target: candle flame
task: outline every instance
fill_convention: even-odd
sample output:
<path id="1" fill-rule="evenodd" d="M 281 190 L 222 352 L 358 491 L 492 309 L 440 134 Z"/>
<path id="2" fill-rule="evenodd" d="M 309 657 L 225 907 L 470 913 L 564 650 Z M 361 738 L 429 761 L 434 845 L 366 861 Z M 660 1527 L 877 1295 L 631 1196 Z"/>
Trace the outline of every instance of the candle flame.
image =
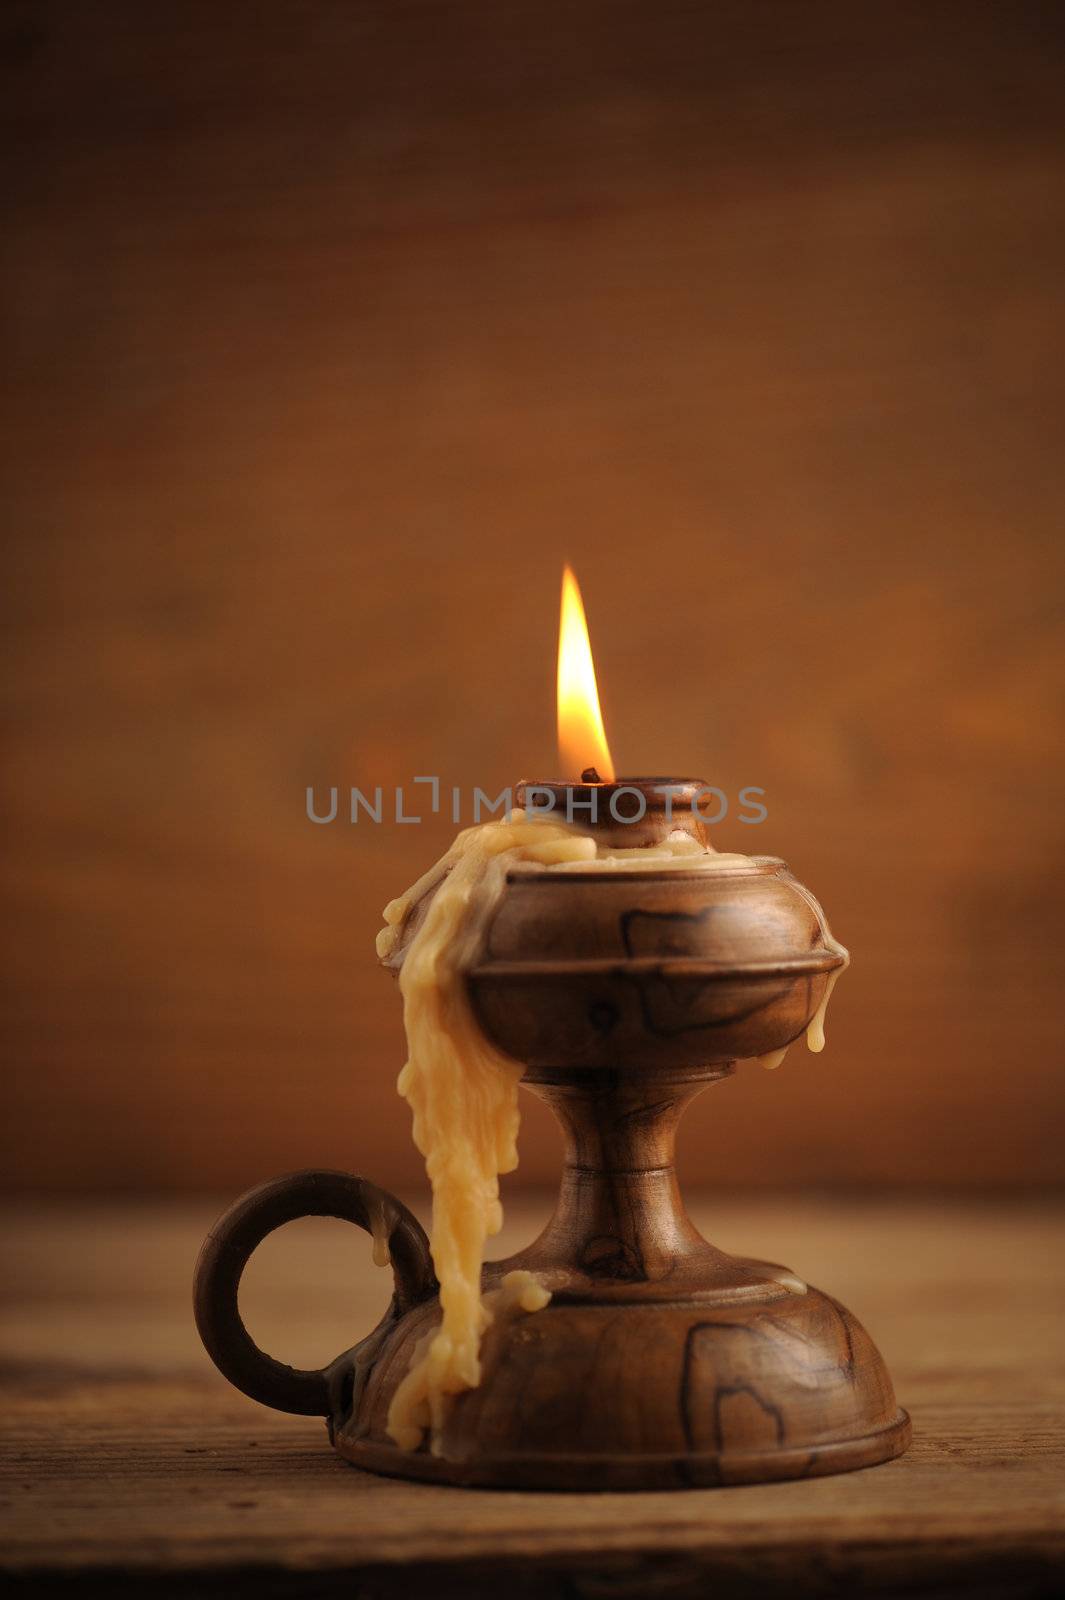
<path id="1" fill-rule="evenodd" d="M 562 779 L 577 779 L 586 768 L 594 766 L 602 780 L 612 781 L 615 775 L 602 720 L 593 661 L 581 593 L 575 576 L 567 564 L 563 573 L 561 597 L 557 689 L 558 747 Z"/>

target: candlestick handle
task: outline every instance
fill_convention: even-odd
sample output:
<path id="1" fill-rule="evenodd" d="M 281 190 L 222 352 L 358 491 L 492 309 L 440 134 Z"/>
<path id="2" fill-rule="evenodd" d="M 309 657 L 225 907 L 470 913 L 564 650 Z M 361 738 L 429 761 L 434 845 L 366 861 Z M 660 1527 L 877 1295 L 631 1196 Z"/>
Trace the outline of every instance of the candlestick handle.
<path id="1" fill-rule="evenodd" d="M 414 1215 L 394 1196 L 364 1179 L 343 1172 L 309 1170 L 274 1179 L 247 1192 L 217 1221 L 202 1246 L 195 1273 L 194 1304 L 198 1330 L 209 1355 L 223 1375 L 246 1395 L 270 1407 L 295 1414 L 333 1416 L 350 1402 L 350 1391 L 391 1326 L 414 1305 L 438 1292 L 427 1236 Z M 394 1296 L 379 1326 L 359 1344 L 323 1369 L 295 1369 L 276 1360 L 257 1347 L 244 1325 L 238 1307 L 238 1288 L 247 1261 L 264 1238 L 283 1224 L 307 1216 L 330 1216 L 354 1223 L 387 1245 L 394 1276 Z"/>

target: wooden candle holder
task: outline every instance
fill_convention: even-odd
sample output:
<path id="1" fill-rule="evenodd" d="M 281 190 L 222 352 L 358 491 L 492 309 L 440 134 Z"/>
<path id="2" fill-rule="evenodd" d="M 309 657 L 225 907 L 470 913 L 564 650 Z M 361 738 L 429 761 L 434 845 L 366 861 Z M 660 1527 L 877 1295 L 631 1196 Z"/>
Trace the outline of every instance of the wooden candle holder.
<path id="1" fill-rule="evenodd" d="M 523 1082 L 552 1106 L 566 1135 L 565 1167 L 556 1211 L 539 1239 L 510 1259 L 484 1265 L 485 1290 L 514 1268 L 530 1268 L 553 1294 L 545 1310 L 492 1324 L 483 1338 L 481 1385 L 453 1398 L 438 1452 L 400 1450 L 385 1432 L 389 1401 L 441 1311 L 426 1235 L 404 1205 L 366 1181 L 340 1173 L 302 1173 L 253 1190 L 220 1220 L 204 1245 L 197 1271 L 196 1310 L 201 1336 L 217 1365 L 242 1391 L 278 1409 L 328 1417 L 331 1440 L 344 1457 L 373 1471 L 450 1483 L 553 1489 L 629 1489 L 741 1483 L 833 1473 L 882 1462 L 905 1450 L 911 1431 L 879 1352 L 851 1312 L 778 1265 L 729 1256 L 703 1239 L 684 1211 L 673 1165 L 674 1132 L 686 1105 L 707 1084 L 731 1074 L 736 1060 L 764 1055 L 799 1037 L 815 1014 L 840 956 L 827 939 L 816 904 L 779 859 L 760 857 L 731 871 L 514 868 L 468 984 L 478 1021 L 495 1046 L 528 1065 Z M 389 1237 L 395 1296 L 379 1328 L 321 1372 L 292 1371 L 259 1351 L 239 1320 L 236 1291 L 244 1264 L 261 1238 L 285 1221 L 308 1214 L 336 1215 Z M 651 842 L 679 829 L 703 835 L 688 803 L 699 784 L 639 778 L 577 789 L 579 799 L 597 790 L 596 833 L 625 845 Z M 645 801 L 639 822 L 619 824 L 609 807 L 619 815 Z M 672 818 L 657 786 L 673 785 Z M 565 787 L 539 785 L 556 793 L 564 814 Z"/>

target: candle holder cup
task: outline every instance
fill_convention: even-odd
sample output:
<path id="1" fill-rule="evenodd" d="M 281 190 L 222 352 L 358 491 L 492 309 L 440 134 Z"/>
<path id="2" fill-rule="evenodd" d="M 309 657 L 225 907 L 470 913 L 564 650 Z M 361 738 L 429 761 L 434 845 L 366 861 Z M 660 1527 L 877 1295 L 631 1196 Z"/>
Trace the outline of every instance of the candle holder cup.
<path id="1" fill-rule="evenodd" d="M 386 1192 L 348 1174 L 312 1172 L 279 1179 L 245 1196 L 211 1231 L 197 1268 L 196 1307 L 201 1336 L 217 1365 L 241 1390 L 278 1409 L 327 1416 L 332 1443 L 346 1459 L 376 1472 L 449 1483 L 551 1489 L 637 1489 L 746 1483 L 840 1472 L 885 1461 L 906 1449 L 911 1431 L 880 1354 L 856 1318 L 836 1301 L 777 1264 L 731 1256 L 704 1240 L 685 1213 L 673 1165 L 674 1132 L 685 1107 L 705 1086 L 732 1073 L 736 1061 L 768 1054 L 802 1035 L 844 958 L 827 937 L 816 903 L 775 857 L 719 869 L 514 866 L 467 981 L 475 1015 L 491 1043 L 526 1065 L 523 1084 L 550 1104 L 565 1132 L 565 1165 L 555 1213 L 536 1242 L 509 1259 L 484 1265 L 485 1290 L 516 1268 L 529 1269 L 552 1293 L 543 1311 L 497 1320 L 483 1335 L 481 1385 L 451 1398 L 436 1451 L 399 1449 L 385 1431 L 389 1401 L 441 1314 L 427 1237 L 410 1212 Z M 380 1327 L 322 1372 L 295 1372 L 258 1351 L 239 1318 L 236 1291 L 244 1264 L 259 1241 L 283 1222 L 308 1214 L 339 1215 L 389 1240 L 396 1292 Z M 574 804 L 573 820 L 620 845 L 649 844 L 679 830 L 704 835 L 690 804 L 697 782 L 651 778 L 573 787 L 577 802 L 596 792 L 597 816 Z M 540 805 L 551 791 L 564 815 L 567 785 L 527 786 Z M 420 917 L 415 913 L 391 964 L 398 966 Z"/>

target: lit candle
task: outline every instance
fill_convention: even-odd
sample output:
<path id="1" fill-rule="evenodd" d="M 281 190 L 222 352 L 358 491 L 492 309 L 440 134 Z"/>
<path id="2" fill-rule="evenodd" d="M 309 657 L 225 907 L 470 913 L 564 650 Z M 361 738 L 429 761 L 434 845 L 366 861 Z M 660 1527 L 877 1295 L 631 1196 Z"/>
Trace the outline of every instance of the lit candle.
<path id="1" fill-rule="evenodd" d="M 485 1241 L 502 1226 L 498 1176 L 517 1166 L 518 1084 L 524 1068 L 492 1046 L 475 1021 L 465 979 L 480 954 L 486 929 L 505 891 L 507 872 L 518 862 L 555 871 L 733 871 L 750 867 L 749 857 L 714 850 L 700 824 L 681 819 L 668 831 L 657 825 L 650 843 L 621 843 L 629 831 L 622 817 L 615 829 L 604 816 L 593 826 L 546 812 L 532 816 L 519 809 L 508 817 L 464 830 L 434 868 L 386 908 L 377 954 L 384 960 L 402 959 L 400 978 L 409 1055 L 398 1084 L 413 1109 L 413 1139 L 424 1156 L 433 1194 L 432 1253 L 441 1288 L 442 1322 L 421 1347 L 391 1401 L 387 1429 L 401 1448 L 415 1449 L 428 1431 L 433 1449 L 438 1447 L 451 1397 L 480 1383 L 480 1344 L 484 1329 L 496 1317 L 543 1309 L 551 1295 L 528 1271 L 514 1271 L 490 1297 L 480 1294 Z M 558 664 L 558 753 L 564 776 L 602 794 L 604 807 L 626 787 L 616 782 L 602 718 L 584 611 L 576 579 L 567 566 L 563 577 Z M 834 973 L 823 1002 L 807 1033 L 812 1050 L 823 1046 L 823 1021 Z M 404 942 L 409 917 L 431 895 L 423 919 Z M 633 781 L 629 791 L 645 801 L 654 780 Z M 810 898 L 830 948 L 837 949 L 817 904 Z M 568 789 L 565 783 L 538 786 L 549 798 Z M 776 1067 L 785 1052 L 777 1050 L 764 1064 Z"/>

